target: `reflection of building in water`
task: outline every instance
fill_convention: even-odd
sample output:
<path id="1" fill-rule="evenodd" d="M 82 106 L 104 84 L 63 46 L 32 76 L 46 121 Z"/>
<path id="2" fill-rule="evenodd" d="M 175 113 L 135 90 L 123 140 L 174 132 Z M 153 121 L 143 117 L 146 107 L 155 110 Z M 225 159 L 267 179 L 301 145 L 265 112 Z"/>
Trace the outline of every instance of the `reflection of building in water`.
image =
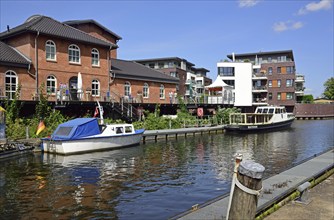
<path id="1" fill-rule="evenodd" d="M 0 143 L 3 142 L 7 141 L 6 140 L 6 136 L 5 129 L 6 131 L 5 115 L 5 111 L 1 109 L 0 110 Z M 0 108 L 2 108 L 1 105 Z"/>

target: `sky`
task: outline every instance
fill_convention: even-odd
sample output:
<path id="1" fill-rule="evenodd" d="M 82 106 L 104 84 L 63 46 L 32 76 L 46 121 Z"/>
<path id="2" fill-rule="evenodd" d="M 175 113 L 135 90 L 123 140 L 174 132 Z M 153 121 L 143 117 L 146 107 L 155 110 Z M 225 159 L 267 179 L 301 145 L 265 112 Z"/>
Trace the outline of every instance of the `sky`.
<path id="1" fill-rule="evenodd" d="M 189 0 L 149 1 L 112 1 L 66 0 L 62 1 L 40 0 L 0 0 L 0 32 L 6 31 L 8 25 L 12 28 L 21 24 L 32 15 L 39 14 L 51 17 L 59 21 L 93 19 L 123 38 L 118 43 L 118 59 L 131 60 L 170 57 L 177 57 L 185 59 L 194 64 L 198 68 L 205 68 L 210 70 L 208 76 L 215 81 L 217 74 L 217 62 L 227 59 L 227 55 L 234 53 L 238 54 L 284 50 L 293 50 L 297 74 L 305 75 L 305 94 L 311 94 L 316 98 L 320 97 L 324 90 L 324 82 L 334 75 L 333 54 L 334 47 L 333 0 L 237 0 L 193 1 Z"/>

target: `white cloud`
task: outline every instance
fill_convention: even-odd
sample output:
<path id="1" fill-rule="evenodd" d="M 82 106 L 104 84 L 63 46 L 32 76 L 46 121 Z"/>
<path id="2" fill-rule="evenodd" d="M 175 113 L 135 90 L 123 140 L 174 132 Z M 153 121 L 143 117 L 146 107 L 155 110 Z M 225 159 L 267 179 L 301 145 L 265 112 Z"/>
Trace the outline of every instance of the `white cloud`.
<path id="1" fill-rule="evenodd" d="M 274 24 L 273 28 L 275 32 L 281 32 L 290 30 L 294 30 L 302 28 L 305 25 L 302 22 L 298 21 L 297 22 L 291 21 L 288 21 L 284 22 L 278 22 Z"/>
<path id="2" fill-rule="evenodd" d="M 259 3 L 261 1 L 257 0 L 238 0 L 239 4 L 239 7 L 252 7 Z"/>
<path id="3" fill-rule="evenodd" d="M 313 12 L 321 10 L 328 10 L 332 7 L 333 1 L 334 0 L 321 0 L 318 2 L 312 2 L 308 4 L 302 8 L 298 11 L 298 15 L 301 15 L 306 14 L 310 12 Z"/>

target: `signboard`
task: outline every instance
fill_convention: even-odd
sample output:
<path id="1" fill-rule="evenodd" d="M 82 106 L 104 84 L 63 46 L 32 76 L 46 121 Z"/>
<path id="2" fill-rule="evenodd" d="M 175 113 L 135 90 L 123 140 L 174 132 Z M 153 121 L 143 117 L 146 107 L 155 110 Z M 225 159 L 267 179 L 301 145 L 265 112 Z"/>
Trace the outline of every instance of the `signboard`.
<path id="1" fill-rule="evenodd" d="M 203 108 L 197 108 L 197 116 L 199 117 L 203 117 L 204 113 L 203 112 Z"/>

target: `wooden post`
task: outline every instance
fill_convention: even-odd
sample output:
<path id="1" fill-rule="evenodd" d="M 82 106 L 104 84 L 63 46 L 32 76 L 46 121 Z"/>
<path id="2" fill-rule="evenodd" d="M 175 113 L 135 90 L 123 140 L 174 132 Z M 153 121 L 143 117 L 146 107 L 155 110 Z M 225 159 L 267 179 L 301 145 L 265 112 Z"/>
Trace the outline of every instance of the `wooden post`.
<path id="1" fill-rule="evenodd" d="M 232 198 L 231 207 L 228 216 L 230 217 L 227 219 L 246 219 L 253 220 L 255 217 L 258 200 L 259 190 L 263 189 L 262 188 L 262 179 L 263 173 L 265 169 L 262 165 L 254 162 L 248 161 L 242 161 L 239 166 L 238 171 L 236 182 L 236 186 L 234 190 Z"/>

